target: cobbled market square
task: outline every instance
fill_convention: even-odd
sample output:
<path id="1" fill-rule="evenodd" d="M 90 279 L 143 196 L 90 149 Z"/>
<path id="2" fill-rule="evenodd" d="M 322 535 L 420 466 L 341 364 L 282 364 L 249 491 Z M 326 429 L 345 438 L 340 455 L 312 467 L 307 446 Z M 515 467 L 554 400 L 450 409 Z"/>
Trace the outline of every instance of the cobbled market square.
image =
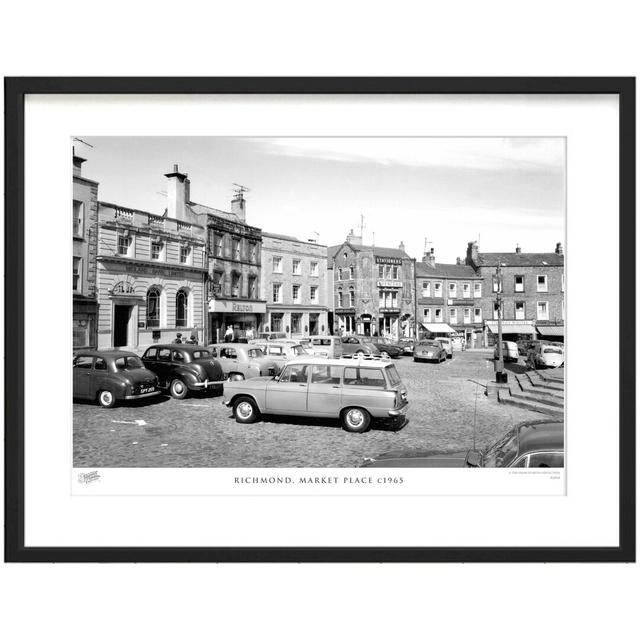
<path id="1" fill-rule="evenodd" d="M 108 138 L 74 137 L 70 164 L 73 176 L 73 467 L 351 468 L 370 465 L 433 466 L 563 466 L 565 340 L 564 149 L 562 139 L 470 138 Z"/>

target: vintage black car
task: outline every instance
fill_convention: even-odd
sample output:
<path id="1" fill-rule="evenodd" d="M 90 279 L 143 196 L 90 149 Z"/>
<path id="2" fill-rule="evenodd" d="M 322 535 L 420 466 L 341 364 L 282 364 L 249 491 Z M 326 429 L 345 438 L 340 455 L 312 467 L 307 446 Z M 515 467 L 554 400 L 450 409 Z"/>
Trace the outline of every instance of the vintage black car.
<path id="1" fill-rule="evenodd" d="M 111 408 L 119 401 L 127 401 L 156 396 L 160 394 L 157 384 L 158 380 L 155 374 L 147 369 L 136 354 L 124 351 L 113 351 L 81 350 L 74 354 L 73 363 L 73 397 L 79 399 L 94 400 L 104 407 Z"/>
<path id="2" fill-rule="evenodd" d="M 426 467 L 430 468 L 449 467 L 514 468 L 564 468 L 564 423 L 551 420 L 536 420 L 518 424 L 508 431 L 495 443 L 482 450 L 472 449 L 455 453 L 413 450 L 405 452 L 389 452 L 368 460 L 363 466 L 384 467 Z"/>
<path id="3" fill-rule="evenodd" d="M 372 343 L 376 345 L 378 349 L 381 353 L 386 353 L 392 358 L 398 358 L 402 355 L 403 351 L 402 347 L 396 342 L 388 338 L 383 337 L 379 336 L 372 336 L 370 339 Z"/>
<path id="4" fill-rule="evenodd" d="M 191 392 L 199 392 L 218 389 L 222 387 L 224 376 L 222 368 L 207 348 L 198 345 L 176 344 L 165 344 L 149 347 L 142 356 L 142 363 L 157 375 L 160 388 L 168 392 L 173 398 L 184 399 Z"/>

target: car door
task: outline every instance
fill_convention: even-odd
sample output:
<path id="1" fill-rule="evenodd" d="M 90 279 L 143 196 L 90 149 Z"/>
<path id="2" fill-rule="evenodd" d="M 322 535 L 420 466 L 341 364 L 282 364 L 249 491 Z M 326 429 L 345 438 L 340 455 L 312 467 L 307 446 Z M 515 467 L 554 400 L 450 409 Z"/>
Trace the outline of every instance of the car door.
<path id="1" fill-rule="evenodd" d="M 144 366 L 151 371 L 157 375 L 158 374 L 157 357 L 157 347 L 151 347 L 143 354 L 142 359 Z"/>
<path id="2" fill-rule="evenodd" d="M 73 361 L 73 396 L 78 398 L 87 399 L 92 399 L 91 382 L 93 363 L 93 356 L 83 355 L 77 355 Z"/>
<path id="3" fill-rule="evenodd" d="M 338 416 L 340 412 L 342 391 L 341 381 L 343 367 L 338 365 L 321 364 L 311 365 L 307 399 L 307 413 L 322 416 Z"/>
<path id="4" fill-rule="evenodd" d="M 266 410 L 273 413 L 292 414 L 304 414 L 307 410 L 308 376 L 309 364 L 291 362 L 284 368 L 278 379 L 267 383 L 265 403 Z"/>
<path id="5" fill-rule="evenodd" d="M 93 374 L 91 377 L 91 396 L 95 397 L 98 392 L 105 389 L 110 390 L 112 386 L 107 379 L 109 378 L 109 373 L 107 363 L 103 357 L 94 357 Z"/>
<path id="6" fill-rule="evenodd" d="M 166 387 L 168 386 L 171 378 L 171 372 L 172 368 L 171 359 L 171 349 L 167 347 L 158 348 L 157 357 L 153 362 L 154 369 L 160 381 L 161 386 Z"/>

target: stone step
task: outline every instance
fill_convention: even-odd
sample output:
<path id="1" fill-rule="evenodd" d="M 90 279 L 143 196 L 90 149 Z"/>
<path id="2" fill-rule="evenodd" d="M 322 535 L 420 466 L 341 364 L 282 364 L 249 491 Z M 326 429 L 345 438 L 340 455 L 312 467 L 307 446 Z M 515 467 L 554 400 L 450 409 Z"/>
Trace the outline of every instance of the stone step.
<path id="1" fill-rule="evenodd" d="M 561 384 L 549 382 L 538 375 L 537 372 L 530 371 L 523 374 L 528 377 L 532 385 L 548 389 L 560 391 L 564 391 L 564 384 Z"/>
<path id="2" fill-rule="evenodd" d="M 564 398 L 561 396 L 554 396 L 547 394 L 523 391 L 515 385 L 510 388 L 512 398 L 531 401 L 556 407 L 563 409 L 564 407 Z"/>
<path id="3" fill-rule="evenodd" d="M 545 404 L 531 400 L 527 400 L 519 398 L 515 398 L 507 391 L 502 389 L 498 391 L 498 400 L 500 403 L 514 406 L 524 409 L 540 413 L 559 419 L 563 419 L 564 413 L 561 409 Z"/>
<path id="4" fill-rule="evenodd" d="M 544 388 L 540 386 L 534 386 L 526 375 L 522 374 L 517 374 L 515 377 L 520 391 L 522 391 L 542 396 L 548 396 L 558 398 L 564 400 L 564 391 L 560 390 Z"/>
<path id="5" fill-rule="evenodd" d="M 536 370 L 536 373 L 544 380 L 548 382 L 560 384 L 564 385 L 565 382 L 564 377 L 564 369 L 555 369 L 547 370 L 541 369 L 543 370 Z M 560 371 L 563 373 L 556 373 Z"/>

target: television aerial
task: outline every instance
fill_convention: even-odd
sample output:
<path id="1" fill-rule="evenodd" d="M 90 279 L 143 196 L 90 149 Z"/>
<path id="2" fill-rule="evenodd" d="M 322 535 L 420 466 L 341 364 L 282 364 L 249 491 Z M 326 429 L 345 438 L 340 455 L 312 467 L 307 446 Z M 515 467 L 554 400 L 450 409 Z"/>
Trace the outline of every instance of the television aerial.
<path id="1" fill-rule="evenodd" d="M 249 192 L 252 190 L 251 189 L 243 185 L 236 183 L 231 183 L 235 186 L 233 190 L 236 195 L 241 196 L 245 193 Z"/>

